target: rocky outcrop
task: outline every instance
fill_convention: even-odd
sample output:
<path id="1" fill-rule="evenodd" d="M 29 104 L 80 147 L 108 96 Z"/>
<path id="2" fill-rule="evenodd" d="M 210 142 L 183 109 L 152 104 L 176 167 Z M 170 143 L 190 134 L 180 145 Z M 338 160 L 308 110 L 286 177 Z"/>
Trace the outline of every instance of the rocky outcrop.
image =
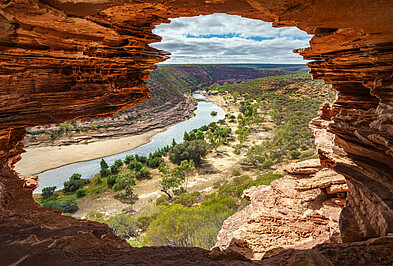
<path id="1" fill-rule="evenodd" d="M 155 63 L 165 60 L 168 54 L 147 45 L 161 39 L 151 33 L 153 26 L 174 17 L 216 13 L 227 13 L 272 22 L 274 26 L 295 26 L 313 35 L 309 48 L 296 50 L 306 59 L 311 61 L 308 65 L 314 78 L 324 80 L 340 92 L 333 106 L 324 105 L 319 118 L 314 120 L 311 125 L 316 137 L 318 151 L 323 167 L 331 168 L 345 176 L 349 189 L 347 201 L 340 218 L 340 233 L 344 242 L 378 238 L 373 242 L 367 241 L 362 244 L 337 244 L 303 253 L 304 262 L 319 264 L 313 259 L 325 259 L 323 263 L 371 263 L 379 260 L 369 255 L 374 252 L 387 262 L 391 261 L 391 239 L 385 236 L 393 232 L 393 125 L 392 110 L 393 16 L 393 5 L 391 0 L 306 1 L 302 0 L 227 0 L 191 1 L 183 0 L 109 1 L 78 0 L 72 1 L 48 0 L 9 0 L 0 2 L 0 126 L 0 196 L 2 221 L 14 219 L 13 224 L 21 229 L 30 224 L 29 217 L 35 216 L 38 221 L 35 228 L 40 243 L 46 239 L 45 230 L 54 230 L 60 238 L 69 219 L 32 203 L 31 187 L 11 171 L 23 151 L 22 141 L 26 127 L 57 123 L 78 118 L 104 117 L 139 104 L 148 98 L 149 91 L 145 83 Z M 33 255 L 44 259 L 44 254 L 66 252 L 66 245 L 50 246 L 44 251 L 31 253 L 26 249 L 15 257 L 15 262 Z M 14 231 L 8 230 L 1 234 L 1 246 L 12 246 L 15 251 L 25 242 L 2 241 Z M 74 221 L 81 233 L 99 225 Z M 80 257 L 79 264 L 94 263 L 94 259 L 74 253 L 74 262 Z M 299 253 L 288 251 L 286 258 L 291 254 L 296 257 Z M 82 243 L 68 238 L 69 243 Z M 1 252 L 9 249 L 2 247 Z"/>
<path id="2" fill-rule="evenodd" d="M 308 249 L 318 244 L 326 242 L 339 242 L 338 220 L 342 208 L 340 199 L 345 200 L 345 193 L 349 190 L 346 186 L 344 177 L 327 168 L 322 169 L 317 160 L 309 160 L 301 163 L 288 165 L 285 170 L 291 173 L 287 176 L 272 182 L 270 186 L 253 187 L 245 191 L 243 197 L 252 203 L 225 221 L 218 237 L 217 247 L 223 252 L 239 253 L 249 259 L 259 259 L 272 256 L 285 248 Z"/>

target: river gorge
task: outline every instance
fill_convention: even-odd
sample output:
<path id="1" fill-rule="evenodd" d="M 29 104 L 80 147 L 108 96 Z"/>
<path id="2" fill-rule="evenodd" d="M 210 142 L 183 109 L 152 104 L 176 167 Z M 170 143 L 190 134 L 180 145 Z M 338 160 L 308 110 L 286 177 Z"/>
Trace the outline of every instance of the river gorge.
<path id="1" fill-rule="evenodd" d="M 151 141 L 147 143 L 128 151 L 103 157 L 109 165 L 113 164 L 116 159 L 124 159 L 126 155 L 137 154 L 146 156 L 160 148 L 171 144 L 173 139 L 178 143 L 183 142 L 183 136 L 185 131 L 189 131 L 219 120 L 225 118 L 225 112 L 221 107 L 205 98 L 202 94 L 194 93 L 193 96 L 198 102 L 197 108 L 194 112 L 194 116 L 188 120 L 178 123 L 151 137 Z M 74 173 L 80 173 L 83 178 L 90 178 L 99 172 L 101 158 L 96 158 L 96 159 L 72 163 L 39 173 L 39 186 L 35 191 L 35 193 L 41 193 L 43 187 L 55 186 L 59 189 L 63 188 L 63 183 Z M 22 154 L 22 161 L 18 163 L 17 168 L 19 164 L 29 164 L 28 159 L 24 161 L 24 157 Z M 213 111 L 217 111 L 217 115 L 213 117 L 210 113 Z M 82 144 L 76 146 L 87 146 L 92 144 Z M 101 146 L 101 149 L 105 150 L 106 146 Z M 45 152 L 45 148 L 41 148 L 41 152 Z M 94 158 L 94 155 L 90 154 L 88 156 Z M 81 152 L 78 148 L 77 152 Z"/>

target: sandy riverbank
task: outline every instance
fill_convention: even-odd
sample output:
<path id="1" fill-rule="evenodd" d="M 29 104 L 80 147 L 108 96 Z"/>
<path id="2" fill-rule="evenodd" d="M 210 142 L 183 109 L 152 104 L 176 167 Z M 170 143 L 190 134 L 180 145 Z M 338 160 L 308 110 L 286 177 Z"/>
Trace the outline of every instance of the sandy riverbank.
<path id="1" fill-rule="evenodd" d="M 26 153 L 22 153 L 22 160 L 16 164 L 15 170 L 19 173 L 25 175 L 31 175 L 41 173 L 48 170 L 56 168 L 73 163 L 91 160 L 116 154 L 131 150 L 150 142 L 151 138 L 158 133 L 166 130 L 168 127 L 157 129 L 155 129 L 139 135 L 130 136 L 94 142 L 87 144 L 81 144 L 65 146 L 55 146 L 31 148 L 26 148 Z"/>

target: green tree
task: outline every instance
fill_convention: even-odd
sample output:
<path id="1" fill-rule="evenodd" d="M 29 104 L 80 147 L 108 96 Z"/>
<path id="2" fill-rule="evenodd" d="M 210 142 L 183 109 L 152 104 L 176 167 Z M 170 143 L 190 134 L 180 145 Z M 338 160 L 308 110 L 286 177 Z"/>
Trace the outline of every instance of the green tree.
<path id="1" fill-rule="evenodd" d="M 88 183 L 88 180 L 81 179 L 81 175 L 77 173 L 75 173 L 70 177 L 69 181 L 64 182 L 64 192 L 72 193 L 83 187 L 84 185 Z"/>
<path id="2" fill-rule="evenodd" d="M 203 157 L 207 155 L 208 149 L 208 144 L 203 140 L 192 140 L 194 141 L 185 142 L 181 144 L 178 144 L 171 149 L 169 153 L 169 157 L 170 161 L 176 164 L 180 164 L 183 160 L 192 160 L 197 165 L 199 165 Z"/>
<path id="3" fill-rule="evenodd" d="M 191 140 L 189 135 L 188 132 L 184 132 L 183 140 L 186 141 L 190 141 Z"/>
<path id="4" fill-rule="evenodd" d="M 174 190 L 180 186 L 180 184 L 184 181 L 180 178 L 167 176 L 169 175 L 162 175 L 163 178 L 161 182 L 161 191 L 164 192 L 171 200 L 173 197 L 173 190 Z"/>
<path id="5" fill-rule="evenodd" d="M 109 167 L 105 160 L 103 158 L 100 162 L 101 169 L 105 169 L 105 170 L 109 169 Z"/>
<path id="6" fill-rule="evenodd" d="M 179 167 L 184 171 L 185 175 L 185 190 L 187 190 L 188 180 L 189 175 L 196 170 L 195 165 L 195 163 L 191 160 L 183 160 L 180 165 Z"/>
<path id="7" fill-rule="evenodd" d="M 56 186 L 52 186 L 50 187 L 46 187 L 42 189 L 42 193 L 41 196 L 43 199 L 47 199 L 47 198 L 51 197 L 56 189 Z"/>

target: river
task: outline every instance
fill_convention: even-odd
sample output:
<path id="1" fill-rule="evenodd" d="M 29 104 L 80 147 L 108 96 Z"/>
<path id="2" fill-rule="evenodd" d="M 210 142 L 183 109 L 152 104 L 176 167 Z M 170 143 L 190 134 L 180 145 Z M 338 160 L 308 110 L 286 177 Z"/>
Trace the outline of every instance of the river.
<path id="1" fill-rule="evenodd" d="M 178 143 L 183 142 L 183 136 L 185 131 L 190 131 L 213 122 L 217 122 L 225 117 L 225 111 L 219 106 L 209 101 L 201 94 L 196 93 L 192 96 L 198 101 L 197 109 L 194 111 L 195 116 L 188 120 L 181 122 L 170 127 L 166 130 L 153 136 L 150 142 L 128 151 L 121 153 L 105 157 L 103 157 L 109 165 L 113 164 L 115 160 L 120 159 L 124 160 L 127 155 L 137 154 L 146 156 L 158 149 L 171 144 L 173 139 Z M 102 158 L 91 160 L 71 164 L 54 169 L 46 171 L 38 175 L 39 177 L 39 186 L 34 193 L 41 193 L 43 187 L 55 186 L 59 189 L 63 188 L 63 183 L 68 180 L 73 173 L 77 173 L 81 174 L 83 178 L 91 178 L 100 171 L 100 162 Z M 218 115 L 214 116 L 209 115 L 212 111 L 216 111 Z"/>

